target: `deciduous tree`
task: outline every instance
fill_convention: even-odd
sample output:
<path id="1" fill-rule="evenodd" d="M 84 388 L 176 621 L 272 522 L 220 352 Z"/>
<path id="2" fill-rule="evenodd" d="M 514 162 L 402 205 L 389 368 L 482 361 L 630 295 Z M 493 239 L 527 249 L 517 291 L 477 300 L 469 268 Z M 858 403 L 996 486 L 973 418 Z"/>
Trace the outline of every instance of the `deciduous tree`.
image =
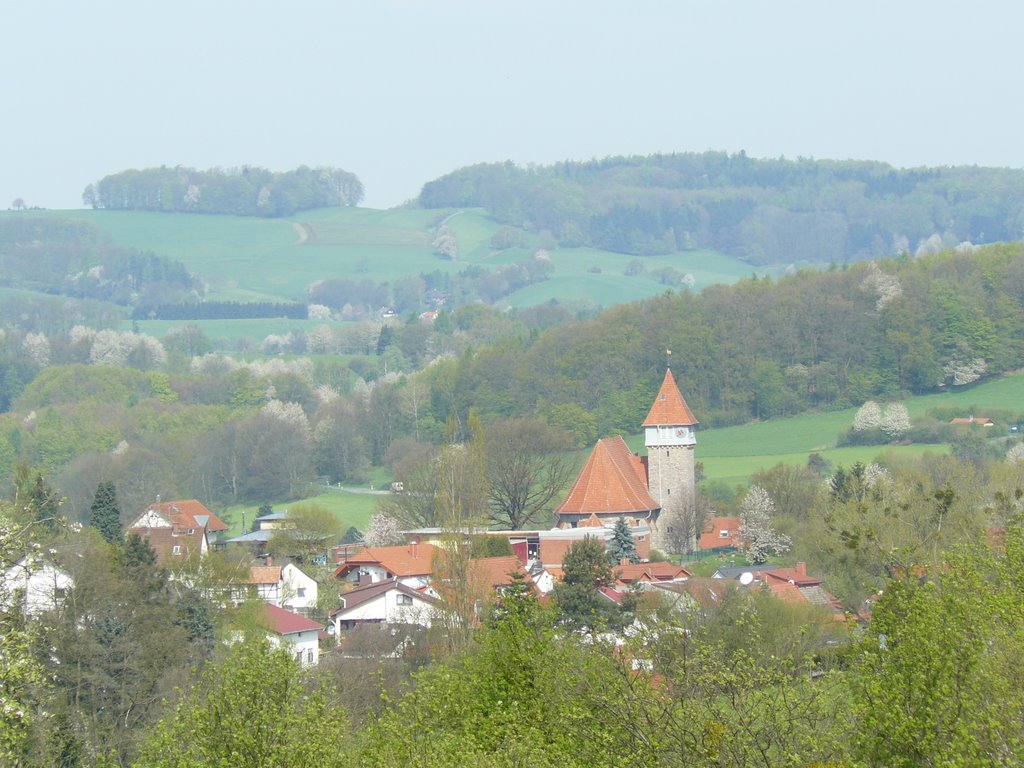
<path id="1" fill-rule="evenodd" d="M 499 421 L 487 429 L 487 474 L 490 490 L 490 520 L 497 525 L 515 530 L 531 525 L 548 524 L 554 504 L 573 476 L 574 466 L 565 454 L 571 447 L 571 440 L 562 430 L 556 429 L 535 418 Z"/>

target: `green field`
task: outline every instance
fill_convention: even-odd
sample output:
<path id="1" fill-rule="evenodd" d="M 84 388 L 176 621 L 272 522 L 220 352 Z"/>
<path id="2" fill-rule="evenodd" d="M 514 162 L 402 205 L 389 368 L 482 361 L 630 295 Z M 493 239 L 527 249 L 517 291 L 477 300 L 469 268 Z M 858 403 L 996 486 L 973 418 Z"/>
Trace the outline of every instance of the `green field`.
<path id="1" fill-rule="evenodd" d="M 283 511 L 295 506 L 310 504 L 316 504 L 333 512 L 339 520 L 339 530 L 343 533 L 349 526 L 354 526 L 362 532 L 366 531 L 369 518 L 376 510 L 378 504 L 384 496 L 348 492 L 341 490 L 329 490 L 319 495 L 298 501 L 273 504 L 275 511 Z M 237 536 L 250 529 L 254 520 L 258 515 L 258 505 L 239 505 L 218 510 L 217 514 L 230 526 L 229 537 Z M 245 529 L 243 529 L 243 517 L 245 522 Z"/>
<path id="2" fill-rule="evenodd" d="M 492 251 L 489 240 L 501 225 L 475 209 L 457 211 L 406 209 L 337 208 L 308 211 L 286 219 L 91 210 L 33 212 L 29 215 L 69 217 L 89 222 L 110 235 L 115 243 L 179 259 L 206 283 L 208 300 L 259 301 L 303 301 L 312 282 L 331 278 L 368 279 L 377 282 L 393 282 L 401 277 L 437 271 L 453 273 L 474 266 L 493 268 L 530 257 L 536 248 L 536 238 L 527 234 L 528 247 Z M 643 257 L 646 275 L 624 276 L 624 269 L 636 256 L 586 248 L 552 249 L 553 278 L 512 295 L 506 301 L 513 306 L 529 306 L 555 299 L 605 306 L 652 296 L 669 289 L 648 273 L 669 266 L 694 276 L 697 290 L 713 283 L 730 283 L 753 273 L 751 265 L 721 254 L 703 251 Z M 437 225 L 444 220 L 458 241 L 458 261 L 441 258 L 431 245 Z"/>

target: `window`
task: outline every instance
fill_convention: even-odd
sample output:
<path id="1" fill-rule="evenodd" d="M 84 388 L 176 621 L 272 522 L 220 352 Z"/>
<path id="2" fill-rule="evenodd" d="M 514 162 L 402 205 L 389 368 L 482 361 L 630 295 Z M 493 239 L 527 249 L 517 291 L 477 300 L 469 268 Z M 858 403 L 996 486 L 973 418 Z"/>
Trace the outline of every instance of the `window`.
<path id="1" fill-rule="evenodd" d="M 719 537 L 723 539 L 728 538 L 729 538 L 729 531 L 727 530 L 720 530 L 719 535 Z"/>
<path id="2" fill-rule="evenodd" d="M 667 490 L 667 494 L 665 494 L 671 496 L 671 488 L 669 488 Z"/>
<path id="3" fill-rule="evenodd" d="M 397 605 L 412 605 L 413 601 L 412 596 L 404 594 L 399 594 L 397 597 Z"/>
<path id="4" fill-rule="evenodd" d="M 193 535 L 195 531 L 194 528 L 189 528 L 188 531 L 188 535 Z"/>
<path id="5" fill-rule="evenodd" d="M 638 536 L 638 541 L 641 542 L 645 541 L 645 535 L 642 535 Z"/>
<path id="6" fill-rule="evenodd" d="M 300 586 L 297 590 L 297 596 L 300 598 L 304 598 L 306 595 L 306 588 Z"/>
<path id="7" fill-rule="evenodd" d="M 312 649 L 308 649 L 307 654 L 307 661 L 310 665 L 314 663 L 314 653 Z"/>
<path id="8" fill-rule="evenodd" d="M 172 554 L 176 556 L 180 555 L 181 553 L 181 549 L 180 545 L 174 545 L 172 550 Z"/>

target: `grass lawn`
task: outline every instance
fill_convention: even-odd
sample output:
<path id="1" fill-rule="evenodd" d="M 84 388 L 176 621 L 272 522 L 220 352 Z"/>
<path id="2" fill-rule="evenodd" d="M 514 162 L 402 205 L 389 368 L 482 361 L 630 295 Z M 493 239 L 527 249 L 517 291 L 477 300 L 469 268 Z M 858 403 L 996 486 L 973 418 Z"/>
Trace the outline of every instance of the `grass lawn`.
<path id="1" fill-rule="evenodd" d="M 372 494 L 356 493 L 332 489 L 319 495 L 297 501 L 273 504 L 274 511 L 283 511 L 297 506 L 315 504 L 333 512 L 339 521 L 339 538 L 350 525 L 365 533 L 369 518 L 376 510 L 379 503 L 385 496 Z M 237 536 L 250 529 L 254 520 L 258 515 L 258 505 L 237 505 L 215 512 L 230 526 L 229 537 Z M 245 529 L 242 524 L 244 515 Z"/>
<path id="2" fill-rule="evenodd" d="M 301 212 L 287 219 L 94 210 L 40 211 L 30 215 L 67 217 L 85 221 L 108 233 L 116 244 L 149 251 L 179 260 L 206 282 L 208 300 L 255 301 L 302 301 L 311 282 L 332 278 L 367 279 L 377 282 L 393 282 L 402 277 L 437 271 L 455 273 L 475 265 L 489 269 L 531 257 L 536 248 L 536 236 L 525 232 L 527 246 L 499 251 L 491 250 L 491 238 L 503 225 L 487 217 L 481 209 L 449 210 L 333 208 Z M 669 288 L 649 273 L 666 266 L 694 275 L 697 290 L 713 283 L 731 283 L 756 271 L 747 263 L 711 251 L 692 251 L 641 258 L 646 274 L 625 277 L 626 265 L 638 257 L 589 248 L 551 249 L 554 272 L 549 280 L 523 289 L 506 300 L 513 306 L 530 306 L 556 299 L 603 307 L 653 296 Z M 458 261 L 451 261 L 436 254 L 432 245 L 437 225 L 444 220 L 458 242 Z M 759 274 L 777 274 L 777 270 L 758 269 Z"/>

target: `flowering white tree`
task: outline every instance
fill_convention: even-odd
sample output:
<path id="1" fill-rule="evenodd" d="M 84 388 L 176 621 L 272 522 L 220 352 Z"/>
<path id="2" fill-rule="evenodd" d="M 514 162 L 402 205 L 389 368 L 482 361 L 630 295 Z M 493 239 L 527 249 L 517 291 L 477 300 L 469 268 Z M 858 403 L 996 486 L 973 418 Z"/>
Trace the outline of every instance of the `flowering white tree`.
<path id="1" fill-rule="evenodd" d="M 363 539 L 367 547 L 393 546 L 403 543 L 404 539 L 399 522 L 393 517 L 384 513 L 377 513 L 369 518 L 367 531 Z"/>
<path id="2" fill-rule="evenodd" d="M 891 275 L 882 271 L 875 262 L 869 262 L 867 274 L 861 284 L 862 291 L 874 292 L 877 298 L 876 303 L 876 310 L 880 311 L 887 305 L 901 296 L 903 291 L 899 280 L 895 275 Z"/>
<path id="3" fill-rule="evenodd" d="M 29 332 L 25 337 L 23 341 L 23 347 L 31 360 L 40 367 L 46 367 L 50 361 L 51 350 L 49 341 L 45 335 L 41 333 L 35 333 Z"/>
<path id="4" fill-rule="evenodd" d="M 791 543 L 790 538 L 777 532 L 774 528 L 771 519 L 775 511 L 775 505 L 767 491 L 760 486 L 751 485 L 741 505 L 740 512 L 741 523 L 740 534 L 744 550 L 751 562 L 755 564 L 764 563 L 771 554 L 782 554 L 790 549 Z"/>
<path id="5" fill-rule="evenodd" d="M 263 405 L 261 410 L 266 415 L 300 428 L 307 437 L 311 435 L 309 420 L 300 404 L 293 402 L 283 402 L 279 400 L 273 399 Z"/>
<path id="6" fill-rule="evenodd" d="M 853 430 L 858 432 L 867 430 L 880 428 L 882 424 L 882 411 L 879 405 L 874 401 L 868 399 L 857 412 L 853 421 Z"/>
<path id="7" fill-rule="evenodd" d="M 901 403 L 891 403 L 886 408 L 880 427 L 890 440 L 897 440 L 911 428 L 911 421 L 909 413 L 905 405 Z"/>
<path id="8" fill-rule="evenodd" d="M 307 315 L 309 320 L 328 321 L 331 319 L 331 311 L 328 306 L 314 303 L 307 306 Z"/>
<path id="9" fill-rule="evenodd" d="M 458 251 L 457 247 L 456 238 L 448 226 L 442 225 L 438 230 L 435 238 L 432 244 L 438 252 L 447 258 L 453 261 L 457 260 L 457 255 Z"/>
<path id="10" fill-rule="evenodd" d="M 1011 447 L 1007 452 L 1006 457 L 1007 461 L 1011 463 L 1024 463 L 1024 442 L 1018 442 Z"/>
<path id="11" fill-rule="evenodd" d="M 978 380 L 987 371 L 987 362 L 982 358 L 976 358 L 970 361 L 952 360 L 942 367 L 945 379 L 955 386 L 962 386 Z"/>
<path id="12" fill-rule="evenodd" d="M 333 345 L 334 338 L 332 329 L 326 325 L 318 325 L 306 334 L 307 350 L 312 354 L 321 354 L 333 351 Z"/>

